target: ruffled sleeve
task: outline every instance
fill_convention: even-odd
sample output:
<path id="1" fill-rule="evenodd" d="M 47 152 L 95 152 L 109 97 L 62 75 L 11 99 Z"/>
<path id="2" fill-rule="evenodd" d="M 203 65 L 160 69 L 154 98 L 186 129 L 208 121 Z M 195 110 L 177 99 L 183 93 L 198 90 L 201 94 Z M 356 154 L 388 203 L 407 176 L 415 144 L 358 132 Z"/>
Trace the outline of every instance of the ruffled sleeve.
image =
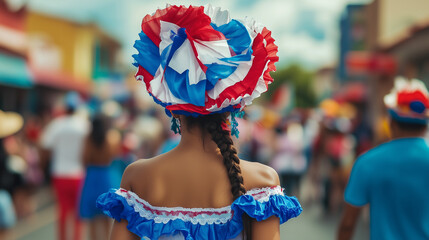
<path id="1" fill-rule="evenodd" d="M 101 209 L 106 215 L 114 219 L 120 223 L 121 219 L 126 219 L 126 215 L 128 214 L 130 210 L 134 212 L 134 209 L 127 203 L 126 199 L 119 195 L 114 192 L 117 190 L 112 189 L 110 191 L 99 196 L 96 203 L 97 208 Z M 131 208 L 132 209 L 127 209 L 127 208 Z"/>
<path id="2" fill-rule="evenodd" d="M 246 213 L 249 217 L 258 221 L 262 221 L 267 219 L 272 216 L 277 216 L 280 220 L 280 225 L 292 218 L 299 216 L 302 211 L 302 208 L 296 197 L 291 197 L 284 195 L 283 190 L 279 185 L 275 187 L 270 187 L 250 190 L 244 195 L 235 200 L 231 207 L 233 214 L 231 222 L 230 233 L 231 238 L 235 237 L 241 232 L 243 227 L 242 218 L 243 213 Z"/>

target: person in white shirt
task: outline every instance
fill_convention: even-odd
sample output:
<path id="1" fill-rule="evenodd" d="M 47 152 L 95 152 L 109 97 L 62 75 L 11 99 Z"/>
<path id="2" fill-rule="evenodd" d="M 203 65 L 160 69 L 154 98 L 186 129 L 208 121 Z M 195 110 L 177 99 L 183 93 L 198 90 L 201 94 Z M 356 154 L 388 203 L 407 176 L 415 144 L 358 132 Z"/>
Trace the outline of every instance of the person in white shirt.
<path id="1" fill-rule="evenodd" d="M 74 113 L 80 101 L 78 93 L 71 92 L 66 95 L 65 102 L 67 110 L 65 116 L 58 117 L 48 124 L 43 133 L 41 140 L 42 147 L 51 151 L 51 168 L 52 180 L 54 189 L 58 204 L 58 224 L 58 228 L 59 240 L 65 240 L 68 215 L 71 215 L 74 222 L 74 240 L 79 240 L 81 237 L 81 222 L 79 219 L 77 210 L 82 181 L 84 177 L 84 168 L 82 160 L 83 143 L 89 131 L 89 124 L 88 120 Z"/>

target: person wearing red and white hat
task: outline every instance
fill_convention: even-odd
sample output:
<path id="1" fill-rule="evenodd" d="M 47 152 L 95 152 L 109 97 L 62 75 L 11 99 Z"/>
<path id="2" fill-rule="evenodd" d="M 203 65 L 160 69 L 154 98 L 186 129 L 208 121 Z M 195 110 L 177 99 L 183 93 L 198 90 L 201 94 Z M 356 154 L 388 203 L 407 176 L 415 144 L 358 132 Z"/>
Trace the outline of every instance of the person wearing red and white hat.
<path id="1" fill-rule="evenodd" d="M 166 9 L 158 9 L 154 14 L 145 16 L 141 25 L 142 29 L 135 44 L 138 54 L 134 55 L 137 80 L 142 81 L 155 102 L 164 107 L 168 116 L 172 117 L 172 130 L 181 134 L 181 141 L 177 147 L 166 153 L 148 160 L 138 160 L 127 167 L 122 178 L 121 188 L 104 194 L 98 198 L 97 205 L 108 215 L 116 220 L 111 235 L 111 240 L 139 239 L 200 240 L 253 239 L 280 240 L 280 224 L 300 214 L 302 209 L 297 199 L 284 194 L 279 182 L 278 174 L 268 166 L 240 160 L 231 136 L 238 136 L 236 117 L 242 115 L 240 111 L 267 90 L 268 86 L 273 80 L 269 73 L 275 69 L 277 48 L 269 30 L 254 21 L 231 19 L 227 11 L 209 6 L 181 6 L 167 5 Z"/>
<path id="2" fill-rule="evenodd" d="M 391 93 L 385 96 L 384 101 L 390 116 L 391 141 L 380 145 L 360 156 L 355 163 L 345 193 L 345 201 L 347 202 L 338 233 L 338 240 L 351 239 L 356 222 L 362 207 L 369 204 L 370 210 L 370 233 L 371 239 L 382 240 L 411 239 L 416 240 L 429 239 L 429 194 L 427 190 L 429 186 L 429 147 L 424 137 L 427 130 L 429 115 L 429 94 L 423 82 L 415 79 L 410 80 L 398 77 L 395 81 L 395 85 Z"/>

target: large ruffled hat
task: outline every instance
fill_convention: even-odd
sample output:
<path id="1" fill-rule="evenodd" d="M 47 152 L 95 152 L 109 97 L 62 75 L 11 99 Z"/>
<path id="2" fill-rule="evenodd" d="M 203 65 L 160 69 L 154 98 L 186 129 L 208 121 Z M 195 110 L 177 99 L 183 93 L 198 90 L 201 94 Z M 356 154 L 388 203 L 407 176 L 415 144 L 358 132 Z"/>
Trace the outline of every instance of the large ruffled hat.
<path id="1" fill-rule="evenodd" d="M 384 102 L 389 111 L 390 116 L 394 119 L 400 122 L 419 124 L 427 124 L 429 117 L 429 94 L 427 89 L 425 85 L 422 81 L 415 79 L 408 80 L 402 77 L 397 77 L 394 83 L 394 87 L 390 93 L 384 97 Z"/>
<path id="2" fill-rule="evenodd" d="M 147 90 L 157 103 L 165 107 L 166 115 L 177 114 L 195 116 L 206 115 L 215 113 L 230 112 L 234 115 L 266 91 L 268 86 L 273 80 L 269 73 L 275 70 L 274 63 L 278 61 L 277 53 L 278 49 L 271 36 L 271 32 L 261 25 L 250 19 L 241 20 L 231 19 L 227 11 L 209 6 L 181 6 L 167 5 L 166 9 L 159 9 L 154 14 L 145 16 L 141 25 L 142 30 L 134 46 L 138 50 L 138 54 L 133 55 L 135 61 L 134 65 L 138 68 L 136 79 L 144 82 Z"/>

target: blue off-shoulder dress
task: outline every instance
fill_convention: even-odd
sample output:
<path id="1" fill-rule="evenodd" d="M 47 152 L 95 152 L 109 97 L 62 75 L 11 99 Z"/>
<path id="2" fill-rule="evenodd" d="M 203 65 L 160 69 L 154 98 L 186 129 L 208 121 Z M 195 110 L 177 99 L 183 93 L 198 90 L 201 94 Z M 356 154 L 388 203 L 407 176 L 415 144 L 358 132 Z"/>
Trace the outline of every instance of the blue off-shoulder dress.
<path id="1" fill-rule="evenodd" d="M 212 240 L 241 239 L 243 227 L 242 218 L 242 214 L 245 213 L 252 218 L 261 221 L 273 216 L 279 217 L 281 224 L 292 218 L 297 217 L 302 211 L 302 207 L 296 198 L 284 195 L 283 189 L 279 186 L 248 190 L 246 194 L 239 197 L 229 206 L 221 208 L 193 208 L 171 207 L 159 207 L 153 206 L 132 192 L 124 189 L 112 190 L 101 195 L 97 201 L 97 207 L 103 210 L 104 213 L 118 221 L 122 219 L 127 220 L 128 224 L 127 228 L 142 239 L 159 240 Z"/>

